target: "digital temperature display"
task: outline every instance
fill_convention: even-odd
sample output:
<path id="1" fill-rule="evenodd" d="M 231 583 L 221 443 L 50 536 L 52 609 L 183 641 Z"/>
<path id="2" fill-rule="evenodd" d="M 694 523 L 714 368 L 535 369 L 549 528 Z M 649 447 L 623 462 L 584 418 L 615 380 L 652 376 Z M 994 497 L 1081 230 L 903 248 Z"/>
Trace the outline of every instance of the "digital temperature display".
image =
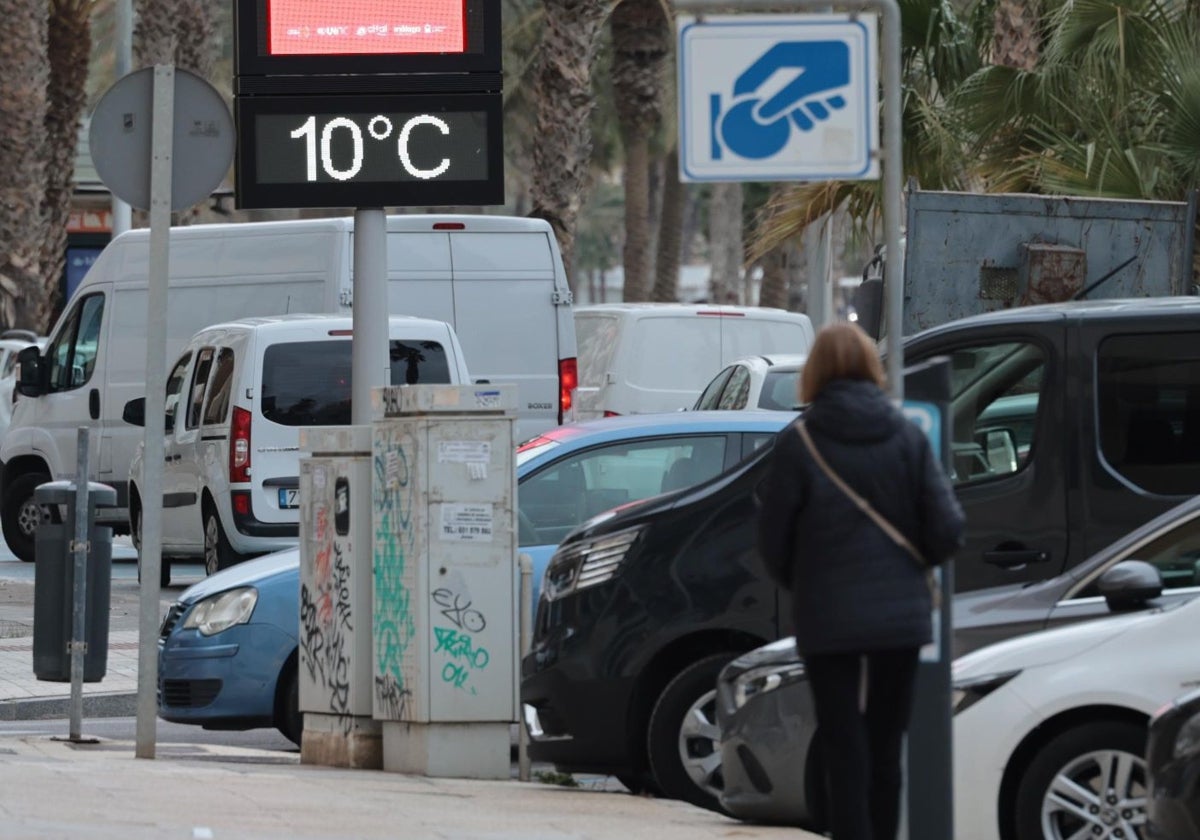
<path id="1" fill-rule="evenodd" d="M 267 0 L 268 39 L 267 50 L 270 55 L 341 55 L 463 53 L 467 47 L 466 20 L 466 0 Z"/>
<path id="2" fill-rule="evenodd" d="M 503 203 L 503 177 L 500 94 L 448 94 L 442 95 L 316 96 L 281 96 L 237 99 L 238 131 L 244 135 L 237 170 L 239 208 L 290 207 L 432 206 Z"/>

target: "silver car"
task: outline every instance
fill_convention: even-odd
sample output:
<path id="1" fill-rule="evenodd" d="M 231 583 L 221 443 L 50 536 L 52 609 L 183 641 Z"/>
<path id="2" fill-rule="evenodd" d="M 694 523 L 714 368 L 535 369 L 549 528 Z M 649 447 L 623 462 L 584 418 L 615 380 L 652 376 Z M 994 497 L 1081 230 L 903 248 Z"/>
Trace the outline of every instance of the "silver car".
<path id="1" fill-rule="evenodd" d="M 1014 636 L 1059 625 L 1186 600 L 1200 593 L 1200 496 L 1161 515 L 1064 574 L 1040 583 L 1000 587 L 956 596 L 953 606 L 956 655 Z M 746 819 L 821 828 L 823 823 L 819 741 L 815 740 L 815 716 L 802 662 L 790 638 L 757 649 L 734 660 L 720 674 L 715 705 L 719 731 L 723 784 L 719 801 L 731 814 Z"/>

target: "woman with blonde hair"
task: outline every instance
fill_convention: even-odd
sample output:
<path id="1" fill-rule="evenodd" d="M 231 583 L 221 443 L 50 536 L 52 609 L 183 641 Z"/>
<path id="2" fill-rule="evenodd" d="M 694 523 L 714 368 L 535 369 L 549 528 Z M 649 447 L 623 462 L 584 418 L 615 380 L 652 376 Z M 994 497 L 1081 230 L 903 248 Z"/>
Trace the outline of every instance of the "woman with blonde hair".
<path id="1" fill-rule="evenodd" d="M 874 342 L 853 323 L 837 323 L 819 331 L 800 380 L 800 401 L 807 406 L 801 418 L 781 432 L 774 447 L 769 475 L 760 493 L 759 549 L 770 575 L 791 594 L 797 649 L 805 658 L 829 780 L 831 825 L 833 840 L 895 840 L 899 817 L 902 742 L 910 717 L 919 648 L 932 640 L 931 597 L 927 582 L 927 567 L 945 561 L 961 544 L 964 519 L 949 482 L 925 435 L 899 411 L 884 391 L 885 377 Z"/>

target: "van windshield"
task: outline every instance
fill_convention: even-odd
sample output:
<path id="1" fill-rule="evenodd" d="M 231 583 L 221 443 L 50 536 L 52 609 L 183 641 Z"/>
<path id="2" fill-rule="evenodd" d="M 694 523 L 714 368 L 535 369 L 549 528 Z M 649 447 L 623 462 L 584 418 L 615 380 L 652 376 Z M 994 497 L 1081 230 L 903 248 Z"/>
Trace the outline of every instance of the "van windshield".
<path id="1" fill-rule="evenodd" d="M 329 341 L 291 342 L 271 345 L 265 350 L 263 363 L 261 413 L 267 420 L 287 426 L 348 425 L 351 421 L 351 340 L 342 339 Z M 391 384 L 446 384 L 451 382 L 448 360 L 443 346 L 435 341 L 391 340 Z"/>

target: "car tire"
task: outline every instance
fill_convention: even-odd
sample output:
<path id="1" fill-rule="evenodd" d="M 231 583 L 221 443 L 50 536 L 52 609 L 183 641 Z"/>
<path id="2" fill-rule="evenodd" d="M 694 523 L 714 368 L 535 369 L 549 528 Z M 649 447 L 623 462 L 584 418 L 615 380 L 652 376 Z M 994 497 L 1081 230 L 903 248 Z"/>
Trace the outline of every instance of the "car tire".
<path id="1" fill-rule="evenodd" d="M 36 531 L 39 524 L 49 520 L 46 508 L 35 504 L 34 491 L 38 486 L 51 480 L 48 474 L 40 472 L 22 474 L 12 481 L 4 495 L 0 521 L 4 538 L 10 550 L 23 562 L 33 562 L 36 558 Z"/>
<path id="2" fill-rule="evenodd" d="M 139 504 L 138 506 L 131 506 L 131 540 L 137 553 L 137 577 L 139 585 L 141 581 L 141 574 L 142 554 L 141 550 L 142 522 L 143 514 Z M 165 556 L 160 556 L 160 589 L 169 586 L 171 577 L 171 566 L 170 559 Z"/>
<path id="3" fill-rule="evenodd" d="M 1145 822 L 1146 766 L 1143 758 L 1147 736 L 1147 726 L 1125 721 L 1098 721 L 1077 726 L 1054 737 L 1035 754 L 1019 782 L 1016 797 L 1016 840 L 1055 840 L 1074 836 L 1091 826 L 1091 833 L 1100 836 L 1118 836 L 1114 829 L 1121 828 L 1126 838 L 1141 836 L 1133 827 Z M 1052 787 L 1059 781 L 1060 785 L 1055 801 L 1050 799 Z M 1141 799 L 1141 806 L 1126 802 L 1130 799 Z M 1071 791 L 1070 800 L 1061 791 Z M 1091 815 L 1086 818 L 1081 815 L 1084 810 Z"/>
<path id="4" fill-rule="evenodd" d="M 287 680 L 282 696 L 281 704 L 277 718 L 277 728 L 280 733 L 298 747 L 301 746 L 303 729 L 303 717 L 299 708 L 298 669 L 293 661 L 289 666 L 285 667 L 285 676 L 280 678 Z"/>
<path id="5" fill-rule="evenodd" d="M 650 718 L 647 739 L 648 754 L 654 782 L 665 796 L 686 801 L 711 810 L 724 812 L 717 797 L 723 784 L 720 771 L 715 712 L 716 686 L 719 673 L 736 655 L 733 651 L 710 655 L 690 664 L 671 680 L 658 698 Z"/>
<path id="6" fill-rule="evenodd" d="M 204 559 L 206 576 L 230 567 L 242 561 L 244 557 L 233 550 L 227 538 L 215 506 L 210 502 L 205 504 L 203 509 L 204 543 Z"/>

